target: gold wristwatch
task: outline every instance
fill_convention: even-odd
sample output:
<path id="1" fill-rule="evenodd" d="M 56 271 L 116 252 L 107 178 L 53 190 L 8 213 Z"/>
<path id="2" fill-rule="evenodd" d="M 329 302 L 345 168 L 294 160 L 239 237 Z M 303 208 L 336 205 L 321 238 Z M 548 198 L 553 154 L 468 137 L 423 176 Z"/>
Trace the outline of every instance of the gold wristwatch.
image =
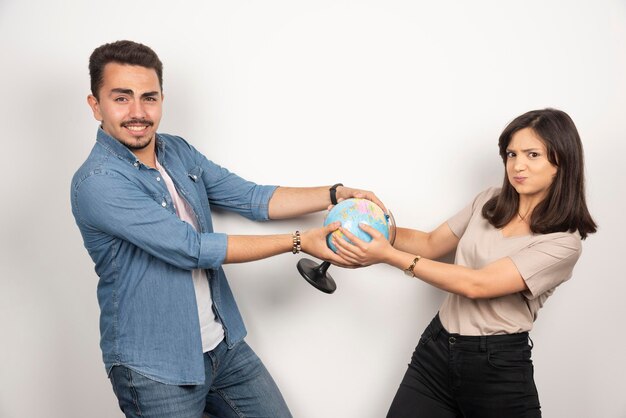
<path id="1" fill-rule="evenodd" d="M 421 258 L 421 256 L 417 255 L 413 260 L 410 266 L 405 269 L 404 271 L 406 275 L 411 277 L 415 277 L 414 268 L 417 263 Z"/>

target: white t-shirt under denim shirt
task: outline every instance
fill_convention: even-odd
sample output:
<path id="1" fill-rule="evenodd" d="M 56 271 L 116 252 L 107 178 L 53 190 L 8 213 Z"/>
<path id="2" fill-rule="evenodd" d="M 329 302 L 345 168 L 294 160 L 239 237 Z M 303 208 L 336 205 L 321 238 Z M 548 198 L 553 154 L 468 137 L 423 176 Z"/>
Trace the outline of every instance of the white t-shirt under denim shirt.
<path id="1" fill-rule="evenodd" d="M 222 326 L 217 319 L 212 309 L 212 300 L 207 275 L 205 269 L 193 269 L 192 274 L 201 331 L 201 339 L 203 352 L 208 352 L 215 348 L 224 338 L 224 331 Z M 163 167 L 156 160 L 156 166 L 162 177 L 172 198 L 177 214 L 181 220 L 187 222 L 197 231 L 198 227 L 194 212 L 183 198 L 179 195 L 171 178 Z"/>
<path id="2" fill-rule="evenodd" d="M 489 188 L 478 195 L 471 204 L 452 217 L 447 222 L 453 233 L 460 238 L 456 252 L 455 263 L 475 270 L 504 257 L 510 257 L 526 283 L 529 290 L 499 297 L 473 300 L 456 294 L 448 294 L 439 311 L 440 318 L 445 329 L 449 332 L 464 335 L 492 335 L 518 333 L 531 330 L 538 311 L 553 293 L 556 287 L 570 278 L 575 264 L 580 256 L 582 249 L 581 238 L 578 232 L 561 232 L 545 234 L 534 234 L 506 237 L 502 235 L 502 230 L 494 227 L 482 216 L 482 208 L 489 199 L 500 192 L 500 188 Z"/>

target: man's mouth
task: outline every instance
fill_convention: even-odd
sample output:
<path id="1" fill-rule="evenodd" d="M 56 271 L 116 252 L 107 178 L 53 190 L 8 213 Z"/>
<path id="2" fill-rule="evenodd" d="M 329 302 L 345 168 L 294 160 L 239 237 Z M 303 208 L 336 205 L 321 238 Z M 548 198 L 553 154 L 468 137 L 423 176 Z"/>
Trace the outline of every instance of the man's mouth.
<path id="1" fill-rule="evenodd" d="M 125 127 L 130 130 L 133 131 L 140 131 L 145 129 L 146 127 L 146 125 L 126 125 Z"/>
<path id="2" fill-rule="evenodd" d="M 152 122 L 148 120 L 133 120 L 125 122 L 122 123 L 122 127 L 134 132 L 140 132 L 144 130 L 148 127 L 153 126 L 153 122 Z"/>

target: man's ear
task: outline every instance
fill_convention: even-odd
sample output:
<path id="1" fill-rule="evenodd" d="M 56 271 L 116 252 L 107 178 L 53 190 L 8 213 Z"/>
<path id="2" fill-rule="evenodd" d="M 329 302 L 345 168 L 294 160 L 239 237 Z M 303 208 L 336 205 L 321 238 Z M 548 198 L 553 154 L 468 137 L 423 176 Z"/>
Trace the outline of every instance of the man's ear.
<path id="1" fill-rule="evenodd" d="M 98 100 L 94 95 L 90 94 L 87 98 L 88 104 L 91 108 L 93 113 L 94 118 L 98 121 L 102 122 L 103 118 L 100 111 L 100 108 Z"/>

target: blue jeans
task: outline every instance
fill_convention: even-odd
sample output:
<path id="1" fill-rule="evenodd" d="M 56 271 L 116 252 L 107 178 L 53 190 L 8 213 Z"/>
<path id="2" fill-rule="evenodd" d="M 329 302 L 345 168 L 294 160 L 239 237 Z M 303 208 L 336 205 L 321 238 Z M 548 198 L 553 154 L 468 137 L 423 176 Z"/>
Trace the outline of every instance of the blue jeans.
<path id="1" fill-rule="evenodd" d="M 443 327 L 437 315 L 422 335 L 388 413 L 388 418 L 535 418 L 541 417 L 540 405 L 534 379 L 528 333 L 487 336 L 464 336 L 448 333 Z"/>
<path id="2" fill-rule="evenodd" d="M 261 361 L 250 347 L 243 340 L 229 350 L 223 340 L 215 349 L 204 354 L 206 382 L 202 385 L 186 385 L 180 386 L 164 384 L 148 378 L 124 366 L 116 366 L 111 370 L 110 379 L 121 409 L 127 417 L 172 418 L 201 418 L 205 412 L 212 418 L 229 418 L 258 417 L 276 418 L 291 417 L 289 410 L 277 386 Z"/>

